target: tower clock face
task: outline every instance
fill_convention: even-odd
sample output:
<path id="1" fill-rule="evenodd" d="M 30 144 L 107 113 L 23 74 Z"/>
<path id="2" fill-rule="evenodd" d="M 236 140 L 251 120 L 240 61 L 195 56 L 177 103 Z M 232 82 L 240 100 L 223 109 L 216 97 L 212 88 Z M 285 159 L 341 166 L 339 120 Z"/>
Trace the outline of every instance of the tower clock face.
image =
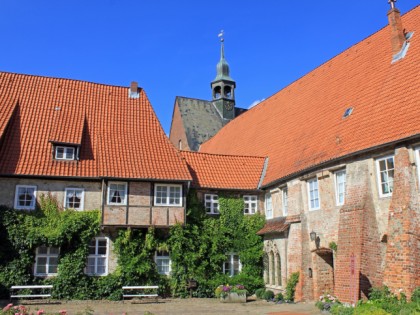
<path id="1" fill-rule="evenodd" d="M 225 104 L 225 106 L 226 110 L 231 111 L 233 109 L 234 105 L 234 103 L 230 101 L 226 101 Z"/>

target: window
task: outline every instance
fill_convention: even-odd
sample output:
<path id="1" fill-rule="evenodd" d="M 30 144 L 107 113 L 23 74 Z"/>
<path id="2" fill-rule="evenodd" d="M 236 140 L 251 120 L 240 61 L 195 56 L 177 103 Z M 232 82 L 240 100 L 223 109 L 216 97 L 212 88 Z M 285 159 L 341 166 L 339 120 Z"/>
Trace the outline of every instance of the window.
<path id="1" fill-rule="evenodd" d="M 376 160 L 378 172 L 379 195 L 382 197 L 392 196 L 393 187 L 394 167 L 394 156 L 389 156 Z"/>
<path id="2" fill-rule="evenodd" d="M 110 182 L 108 186 L 108 204 L 113 205 L 125 205 L 126 203 L 127 187 L 127 183 L 120 183 Z"/>
<path id="3" fill-rule="evenodd" d="M 169 275 L 171 270 L 171 260 L 168 252 L 166 251 L 156 251 L 155 256 L 155 262 L 157 266 L 158 273 L 164 275 Z"/>
<path id="4" fill-rule="evenodd" d="M 420 147 L 419 147 L 415 149 L 415 157 L 417 169 L 419 181 L 419 185 L 418 185 L 420 188 Z"/>
<path id="5" fill-rule="evenodd" d="M 338 171 L 335 173 L 336 197 L 336 204 L 339 205 L 343 205 L 345 200 L 345 196 L 346 176 L 346 171 L 344 170 L 340 170 L 342 171 Z"/>
<path id="6" fill-rule="evenodd" d="M 79 210 L 79 211 L 83 210 L 84 202 L 84 190 L 79 188 L 66 188 L 65 191 L 65 200 L 64 202 L 65 208 Z"/>
<path id="7" fill-rule="evenodd" d="M 271 219 L 273 216 L 272 202 L 272 198 L 270 193 L 267 193 L 265 196 L 265 214 L 267 219 Z"/>
<path id="8" fill-rule="evenodd" d="M 56 275 L 57 273 L 58 259 L 59 249 L 55 247 L 40 246 L 36 250 L 35 265 L 34 276 L 45 276 Z"/>
<path id="9" fill-rule="evenodd" d="M 282 189 L 282 200 L 283 212 L 283 216 L 287 216 L 288 214 L 288 191 L 287 187 L 286 187 Z"/>
<path id="10" fill-rule="evenodd" d="M 56 146 L 55 153 L 55 158 L 58 160 L 75 160 L 75 149 L 74 147 Z"/>
<path id="11" fill-rule="evenodd" d="M 232 253 L 227 255 L 226 259 L 223 265 L 223 272 L 224 274 L 228 274 L 229 276 L 233 276 L 239 274 L 241 270 L 241 265 L 239 257 L 239 255 Z"/>
<path id="12" fill-rule="evenodd" d="M 35 209 L 36 199 L 36 186 L 34 186 L 16 185 L 15 200 L 15 209 L 20 209 L 31 210 Z"/>
<path id="13" fill-rule="evenodd" d="M 168 206 L 181 206 L 182 204 L 182 186 L 180 185 L 166 185 L 156 184 L 155 187 L 155 195 L 154 197 L 155 205 Z"/>
<path id="14" fill-rule="evenodd" d="M 108 238 L 102 237 L 97 237 L 89 243 L 89 253 L 87 262 L 86 273 L 89 275 L 107 275 L 108 269 L 107 263 L 108 259 Z"/>
<path id="15" fill-rule="evenodd" d="M 258 203 L 257 196 L 255 195 L 245 195 L 243 196 L 244 202 L 244 213 L 247 214 L 255 214 L 257 209 L 257 201 Z"/>
<path id="16" fill-rule="evenodd" d="M 218 195 L 214 194 L 205 194 L 205 208 L 207 213 L 212 214 L 218 214 L 219 212 L 219 206 Z"/>
<path id="17" fill-rule="evenodd" d="M 312 178 L 314 179 L 309 180 L 307 184 L 308 184 L 309 202 L 309 210 L 316 210 L 320 208 L 320 201 L 318 183 L 318 179 L 316 178 Z"/>

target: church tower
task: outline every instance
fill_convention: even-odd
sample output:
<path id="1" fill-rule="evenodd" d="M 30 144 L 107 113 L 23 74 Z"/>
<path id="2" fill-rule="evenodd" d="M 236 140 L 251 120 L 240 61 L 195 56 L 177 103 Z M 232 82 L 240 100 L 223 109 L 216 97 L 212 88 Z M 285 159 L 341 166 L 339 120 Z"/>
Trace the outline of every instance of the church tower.
<path id="1" fill-rule="evenodd" d="M 224 120 L 228 120 L 225 123 L 235 118 L 235 94 L 236 82 L 230 77 L 230 73 L 229 66 L 224 56 L 224 45 L 223 30 L 221 34 L 221 55 L 220 60 L 217 65 L 217 74 L 215 79 L 211 82 L 212 94 L 212 101 L 215 106 L 218 110 Z"/>

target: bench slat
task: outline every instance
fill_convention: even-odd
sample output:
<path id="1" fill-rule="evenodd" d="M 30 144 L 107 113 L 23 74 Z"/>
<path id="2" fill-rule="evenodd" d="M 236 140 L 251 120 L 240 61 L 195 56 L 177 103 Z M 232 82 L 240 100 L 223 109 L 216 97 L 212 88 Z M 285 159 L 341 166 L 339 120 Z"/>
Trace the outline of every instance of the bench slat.
<path id="1" fill-rule="evenodd" d="M 123 295 L 123 297 L 158 297 L 158 294 L 136 294 L 138 295 L 132 294 L 133 295 L 129 294 L 131 295 Z"/>
<path id="2" fill-rule="evenodd" d="M 21 286 L 13 286 L 11 287 L 12 291 L 14 289 L 52 289 L 53 287 L 53 285 L 31 285 L 25 286 L 27 285 L 23 285 Z"/>
<path id="3" fill-rule="evenodd" d="M 137 290 L 146 289 L 157 289 L 160 287 L 158 286 L 123 286 L 122 289 L 125 290 L 134 290 L 139 289 Z"/>
<path id="4" fill-rule="evenodd" d="M 51 294 L 38 294 L 34 295 L 13 295 L 9 296 L 12 298 L 21 298 L 36 297 L 51 297 Z"/>

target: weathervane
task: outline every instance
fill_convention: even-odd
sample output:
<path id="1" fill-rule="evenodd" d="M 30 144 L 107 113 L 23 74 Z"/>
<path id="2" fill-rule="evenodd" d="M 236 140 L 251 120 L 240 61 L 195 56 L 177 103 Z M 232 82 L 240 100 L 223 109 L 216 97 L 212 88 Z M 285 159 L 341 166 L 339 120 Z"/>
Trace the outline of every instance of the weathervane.
<path id="1" fill-rule="evenodd" d="M 388 2 L 391 6 L 391 9 L 394 9 L 395 7 L 395 2 L 398 0 L 388 0 Z"/>
<path id="2" fill-rule="evenodd" d="M 222 31 L 218 34 L 218 38 L 219 37 L 221 42 L 224 42 L 224 30 L 220 30 Z"/>

